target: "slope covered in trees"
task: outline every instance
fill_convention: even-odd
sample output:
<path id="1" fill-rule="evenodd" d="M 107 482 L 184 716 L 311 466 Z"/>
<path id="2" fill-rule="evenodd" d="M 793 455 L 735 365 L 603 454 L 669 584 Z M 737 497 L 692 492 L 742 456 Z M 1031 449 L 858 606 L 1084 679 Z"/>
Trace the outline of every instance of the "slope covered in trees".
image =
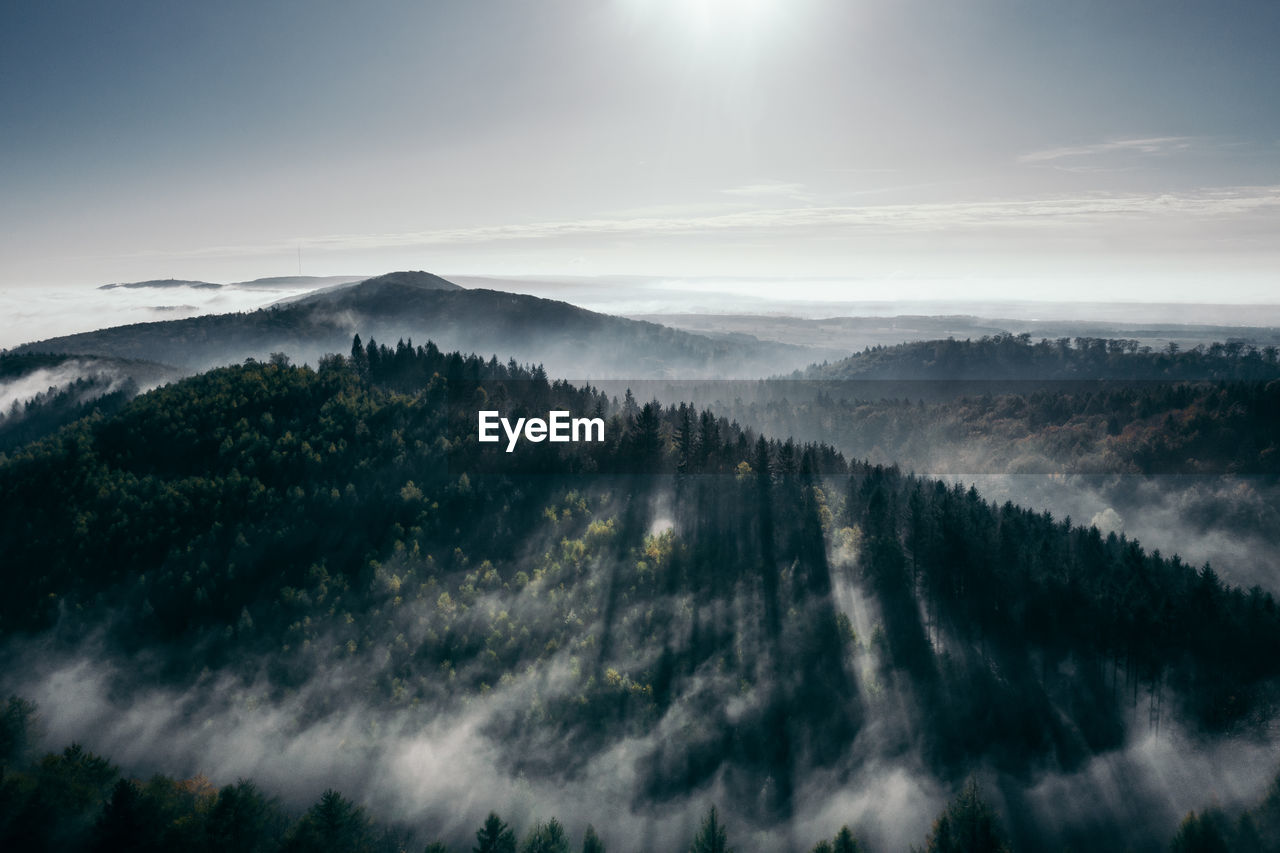
<path id="1" fill-rule="evenodd" d="M 687 399 L 765 433 L 830 444 L 846 455 L 977 483 L 988 495 L 1125 530 L 1166 551 L 1178 550 L 1198 562 L 1210 559 L 1244 582 L 1273 585 L 1280 544 L 1280 446 L 1275 424 L 1280 416 L 1280 381 L 1265 378 L 1273 368 L 1270 353 L 1216 346 L 1197 352 L 1159 355 L 1123 352 L 1118 341 L 1106 364 L 1118 376 L 1165 375 L 1218 374 L 1222 379 L 1086 378 L 951 379 L 776 379 L 753 382 L 652 382 L 644 390 L 665 399 Z M 1037 345 L 1007 339 L 953 344 L 970 353 L 973 363 L 990 365 L 982 353 L 1001 348 L 1008 357 L 1004 375 L 1053 374 L 1036 367 Z M 910 368 L 919 349 L 906 347 L 880 353 L 891 373 L 901 356 Z"/>
<path id="2" fill-rule="evenodd" d="M 471 836 L 443 839 L 440 825 L 382 819 L 334 789 L 327 789 L 305 810 L 288 806 L 247 778 L 218 787 L 202 774 L 183 779 L 156 773 L 148 779 L 130 777 L 108 759 L 75 745 L 37 757 L 21 729 L 38 726 L 37 708 L 11 697 L 0 719 L 0 813 L 0 841 L 7 850 L 115 851 L 242 851 L 305 853 L 336 850 L 369 853 L 463 853 L 567 853 L 578 848 L 584 853 L 637 850 L 632 840 L 609 832 L 608 815 L 601 815 L 609 845 L 590 822 L 579 836 L 554 817 L 534 821 L 522 832 L 491 810 Z M 1243 853 L 1272 853 L 1280 849 L 1280 780 L 1275 779 L 1261 800 L 1233 817 L 1216 807 L 1189 812 L 1167 844 L 1149 846 L 1175 853 L 1228 850 Z M 932 823 L 921 853 L 1012 853 L 1003 821 L 972 778 L 965 783 Z M 742 847 L 713 804 L 703 815 L 686 845 L 675 848 L 695 853 L 729 853 Z M 811 853 L 868 853 L 873 849 L 846 825 L 809 848 Z"/>
<path id="3" fill-rule="evenodd" d="M 921 341 L 892 346 L 876 346 L 837 362 L 812 367 L 797 376 L 814 379 L 1041 380 L 1100 379 L 1145 380 L 1228 379 L 1243 380 L 1268 380 L 1280 377 L 1280 364 L 1275 346 L 1259 348 L 1239 342 L 1216 343 L 1181 351 L 1174 343 L 1159 352 L 1134 340 L 1077 337 L 1033 342 L 1030 333 L 985 336 L 978 339 Z"/>
<path id="4" fill-rule="evenodd" d="M 10 452 L 24 444 L 47 435 L 60 427 L 97 411 L 108 414 L 118 410 L 143 387 L 151 387 L 178 377 L 178 371 L 160 364 L 132 360 L 37 353 L 2 353 L 0 357 L 0 433 L 0 454 Z"/>
<path id="5" fill-rule="evenodd" d="M 1269 593 L 1224 585 L 1212 570 L 1144 551 L 1136 542 L 983 499 L 975 492 L 846 459 L 827 446 L 770 440 L 706 410 L 615 398 L 547 379 L 542 370 L 402 344 L 393 349 L 368 343 L 309 368 L 253 363 L 211 371 L 138 397 L 113 415 L 85 419 L 0 462 L 0 548 L 15 567 L 0 607 L 0 633 L 25 655 L 75 654 L 88 643 L 129 664 L 108 687 L 115 697 L 173 690 L 177 715 L 154 727 L 157 753 L 228 714 L 283 708 L 300 730 L 355 712 L 372 749 L 382 731 L 413 732 L 463 718 L 496 750 L 495 768 L 514 777 L 596 788 L 602 766 L 626 784 L 603 795 L 611 812 L 646 812 L 716 788 L 734 817 L 760 827 L 787 826 L 808 808 L 816 785 L 853 785 L 866 762 L 908 762 L 950 787 L 978 768 L 997 774 L 1015 842 L 1088 844 L 1102 831 L 1142 845 L 1173 831 L 1169 802 L 1149 802 L 1148 824 L 1123 825 L 1117 815 L 1048 824 L 1027 783 L 1044 772 L 1072 773 L 1150 729 L 1178 725 L 1208 739 L 1264 732 L 1273 715 L 1280 664 L 1280 616 Z M 561 408 L 606 419 L 604 443 L 520 445 L 514 453 L 476 442 L 476 409 L 492 406 L 513 417 Z"/>

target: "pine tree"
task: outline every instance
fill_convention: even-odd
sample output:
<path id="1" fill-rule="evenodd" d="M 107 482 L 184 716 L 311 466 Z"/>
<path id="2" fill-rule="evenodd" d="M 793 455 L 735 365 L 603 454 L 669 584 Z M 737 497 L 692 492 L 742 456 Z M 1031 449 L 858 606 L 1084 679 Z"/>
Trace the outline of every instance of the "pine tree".
<path id="1" fill-rule="evenodd" d="M 588 825 L 583 837 L 582 853 L 605 853 L 606 849 L 605 846 L 597 834 L 592 825 Z"/>
<path id="2" fill-rule="evenodd" d="M 521 853 L 569 853 L 569 841 L 562 824 L 554 817 L 545 823 L 534 825 L 520 847 Z"/>
<path id="3" fill-rule="evenodd" d="M 732 848 L 727 845 L 727 835 L 725 827 L 719 822 L 716 809 L 713 804 L 708 810 L 690 847 L 690 853 L 732 853 Z"/>
<path id="4" fill-rule="evenodd" d="M 678 418 L 673 438 L 677 456 L 677 471 L 682 474 L 689 472 L 694 456 L 694 431 L 692 417 L 692 409 L 682 402 L 679 408 Z"/>
<path id="5" fill-rule="evenodd" d="M 249 853 L 274 848 L 276 840 L 272 832 L 282 821 L 274 802 L 263 796 L 251 781 L 241 780 L 235 785 L 227 785 L 220 790 L 205 820 L 204 831 L 206 849 L 211 851 L 232 850 L 242 853 Z"/>
<path id="6" fill-rule="evenodd" d="M 491 812 L 480 829 L 476 832 L 477 846 L 473 849 L 473 853 L 515 853 L 516 847 L 514 831 L 495 813 Z"/>
<path id="7" fill-rule="evenodd" d="M 835 837 L 832 845 L 834 853 L 861 853 L 861 848 L 848 826 L 844 825 L 840 830 Z"/>
<path id="8" fill-rule="evenodd" d="M 1009 848 L 1004 839 L 998 816 L 992 807 L 982 799 L 976 781 L 971 779 L 935 821 L 927 841 L 926 853 L 1009 853 Z"/>
<path id="9" fill-rule="evenodd" d="M 1189 813 L 1184 819 L 1170 845 L 1170 853 L 1227 853 L 1230 848 L 1224 839 L 1214 815 L 1210 810 L 1198 815 L 1194 812 Z"/>
<path id="10" fill-rule="evenodd" d="M 306 853 L 335 850 L 341 850 L 347 853 L 362 853 L 373 849 L 372 834 L 370 824 L 363 810 L 334 790 L 325 790 L 321 798 L 295 825 L 283 847 L 287 853 Z"/>
<path id="11" fill-rule="evenodd" d="M 111 851 L 128 851 L 147 847 L 147 822 L 139 789 L 131 780 L 121 779 L 117 783 L 94 828 L 92 850 L 107 853 Z"/>

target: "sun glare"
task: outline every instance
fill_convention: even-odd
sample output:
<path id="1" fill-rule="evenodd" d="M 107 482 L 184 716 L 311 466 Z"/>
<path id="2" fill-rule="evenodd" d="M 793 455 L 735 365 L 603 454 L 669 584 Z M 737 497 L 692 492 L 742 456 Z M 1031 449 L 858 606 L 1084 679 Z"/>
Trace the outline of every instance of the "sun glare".
<path id="1" fill-rule="evenodd" d="M 777 0 L 684 0 L 675 4 L 688 17 L 690 26 L 701 32 L 742 33 L 753 32 L 767 24 L 778 6 Z"/>
<path id="2" fill-rule="evenodd" d="M 623 0 L 631 15 L 654 22 L 660 22 L 691 37 L 704 44 L 709 43 L 754 41 L 768 35 L 774 25 L 778 23 L 785 6 L 783 0 Z"/>

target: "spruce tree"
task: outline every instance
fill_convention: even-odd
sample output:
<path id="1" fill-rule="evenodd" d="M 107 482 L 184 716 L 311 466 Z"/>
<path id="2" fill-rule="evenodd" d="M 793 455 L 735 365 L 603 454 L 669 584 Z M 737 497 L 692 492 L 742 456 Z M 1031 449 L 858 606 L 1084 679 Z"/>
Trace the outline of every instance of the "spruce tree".
<path id="1" fill-rule="evenodd" d="M 704 817 L 690 848 L 690 853 L 732 853 L 732 848 L 727 845 L 727 833 L 725 827 L 719 821 L 716 809 L 713 804 Z"/>

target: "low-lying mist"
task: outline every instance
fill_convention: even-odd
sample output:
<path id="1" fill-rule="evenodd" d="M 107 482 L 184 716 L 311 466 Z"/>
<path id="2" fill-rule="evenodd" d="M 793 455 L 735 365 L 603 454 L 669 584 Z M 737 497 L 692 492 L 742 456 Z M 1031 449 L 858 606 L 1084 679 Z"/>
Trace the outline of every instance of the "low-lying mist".
<path id="1" fill-rule="evenodd" d="M 0 315 L 8 319 L 0 328 L 0 348 L 12 347 L 31 341 L 97 330 L 110 326 L 194 317 L 206 314 L 256 310 L 285 298 L 308 292 L 331 282 L 320 280 L 318 284 L 288 283 L 272 286 L 227 285 L 217 288 L 176 287 L 172 288 L 114 288 L 106 291 L 90 285 L 78 286 L 0 289 Z"/>
<path id="2" fill-rule="evenodd" d="M 576 831 L 593 822 L 615 850 L 681 849 L 714 801 L 740 850 L 806 850 L 847 823 L 871 849 L 900 849 L 923 840 L 934 818 L 970 776 L 979 779 L 1019 849 L 1161 849 L 1187 809 L 1249 802 L 1273 774 L 1279 624 L 1274 597 L 1225 585 L 1215 573 L 1152 554 L 1134 542 L 989 499 L 1003 481 L 976 491 L 846 459 L 831 447 L 770 438 L 743 423 L 760 414 L 845 436 L 838 421 L 731 398 L 722 412 L 610 397 L 547 379 L 539 370 L 420 348 L 365 348 L 304 370 L 273 359 L 207 372 L 137 398 L 115 414 L 80 422 L 0 465 L 0 543 L 20 566 L 0 607 L 5 633 L 0 689 L 38 702 L 48 749 L 76 740 L 136 773 L 207 774 L 219 785 L 246 774 L 299 810 L 332 786 L 424 842 L 439 836 L 463 845 L 490 810 L 523 827 L 555 815 Z M 492 404 L 511 412 L 599 411 L 610 440 L 578 445 L 526 444 L 510 455 L 475 441 L 475 409 Z M 1124 525 L 1124 506 L 1113 503 L 1092 512 L 1099 524 Z"/>
<path id="3" fill-rule="evenodd" d="M 607 725 L 605 737 L 586 736 L 554 709 L 589 701 L 582 672 L 593 669 L 617 683 L 616 702 L 646 701 L 644 679 L 672 649 L 693 649 L 718 624 L 740 643 L 759 642 L 764 603 L 744 580 L 706 596 L 680 591 L 608 606 L 615 583 L 635 583 L 634 553 L 616 551 L 618 524 L 644 527 L 651 572 L 690 544 L 670 493 L 655 491 L 637 519 L 595 517 L 578 546 L 573 521 L 562 521 L 525 545 L 516 563 L 539 568 L 525 584 L 492 585 L 467 602 L 440 594 L 424 560 L 404 554 L 379 568 L 373 596 L 356 622 L 341 614 L 305 634 L 303 678 L 279 677 L 278 653 L 263 651 L 173 684 L 158 648 L 123 657 L 102 633 L 70 642 L 62 629 L 7 643 L 2 690 L 39 703 L 45 749 L 77 741 L 138 776 L 206 774 L 216 786 L 247 776 L 299 813 L 326 788 L 336 788 L 421 844 L 440 837 L 465 849 L 486 814 L 495 810 L 519 829 L 556 815 L 575 838 L 591 822 L 615 851 L 684 848 L 709 804 L 718 805 L 737 850 L 805 850 L 847 823 L 869 850 L 901 850 L 921 842 L 958 783 L 937 773 L 923 753 L 924 692 L 885 657 L 882 607 L 861 576 L 858 535 L 833 537 L 826 556 L 832 568 L 831 602 L 850 627 L 852 641 L 844 660 L 862 716 L 857 736 L 814 765 L 797 766 L 787 809 L 777 812 L 776 778 L 741 765 L 717 739 L 760 717 L 780 689 L 765 647 L 748 679 L 713 656 L 677 680 L 667 705 L 641 725 Z M 1124 742 L 1066 770 L 1049 761 L 1019 774 L 981 763 L 968 768 L 1000 811 L 1020 850 L 1111 840 L 1115 849 L 1160 850 L 1183 814 L 1213 802 L 1226 808 L 1251 804 L 1277 772 L 1275 736 L 1212 739 L 1186 733 L 1170 712 L 1153 723 L 1148 689 L 1135 687 Z M 551 625 L 572 623 L 575 643 L 555 649 L 491 685 L 473 687 L 484 666 L 462 659 L 422 674 L 427 700 L 385 701 L 377 687 L 402 676 L 398 653 L 441 633 L 488 632 L 493 624 Z M 938 632 L 934 653 L 966 655 L 969 641 Z M 715 769 L 692 784 L 685 781 L 690 760 L 710 760 Z M 253 620 L 242 620 L 236 632 L 252 637 Z M 791 606 L 804 611 L 819 604 L 800 600 Z"/>

